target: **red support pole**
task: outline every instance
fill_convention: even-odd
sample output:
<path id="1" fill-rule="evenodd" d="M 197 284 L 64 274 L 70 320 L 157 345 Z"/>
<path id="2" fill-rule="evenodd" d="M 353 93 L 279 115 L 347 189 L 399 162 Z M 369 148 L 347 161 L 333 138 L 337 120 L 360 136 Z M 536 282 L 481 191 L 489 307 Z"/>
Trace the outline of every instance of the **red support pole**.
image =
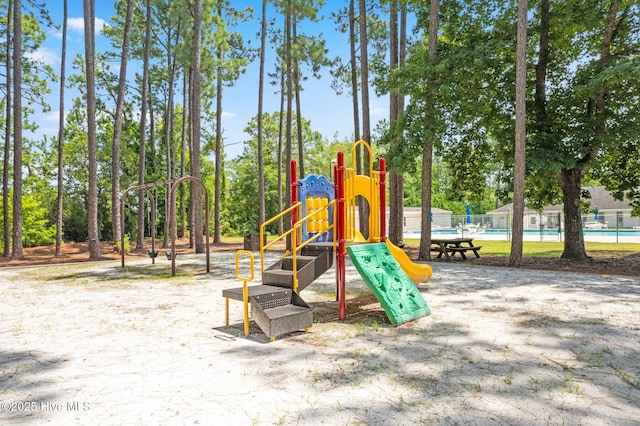
<path id="1" fill-rule="evenodd" d="M 333 166 L 333 176 L 334 182 L 333 186 L 334 190 L 334 198 L 336 203 L 334 210 L 334 237 L 336 253 L 335 252 L 336 260 L 336 301 L 340 300 L 339 299 L 339 288 L 340 288 L 338 251 L 339 251 L 338 245 L 341 237 L 339 231 L 339 220 L 340 215 L 338 206 L 341 199 L 338 194 L 339 190 L 338 189 L 337 178 L 338 174 L 337 169 L 337 159 Z"/>
<path id="2" fill-rule="evenodd" d="M 379 163 L 380 183 L 379 187 L 380 191 L 379 197 L 380 201 L 380 241 L 386 241 L 386 162 L 384 158 L 380 158 Z"/>
<path id="3" fill-rule="evenodd" d="M 345 298 L 346 288 L 346 275 L 345 271 L 346 267 L 345 227 L 345 177 L 344 156 L 344 152 L 338 152 L 337 157 L 337 165 L 335 169 L 336 201 L 337 216 L 336 223 L 336 239 L 337 243 L 336 260 L 336 289 L 339 308 L 339 319 L 343 321 L 346 319 L 346 302 Z"/>

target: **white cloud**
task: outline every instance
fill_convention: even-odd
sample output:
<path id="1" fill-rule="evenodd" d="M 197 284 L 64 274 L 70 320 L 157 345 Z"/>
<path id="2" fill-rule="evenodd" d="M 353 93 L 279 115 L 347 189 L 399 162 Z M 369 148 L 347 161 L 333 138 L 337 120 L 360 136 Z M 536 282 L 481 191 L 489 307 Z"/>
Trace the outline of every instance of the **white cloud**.
<path id="1" fill-rule="evenodd" d="M 83 34 L 84 32 L 84 22 L 83 18 L 68 18 L 67 24 L 69 29 L 78 33 Z"/>
<path id="2" fill-rule="evenodd" d="M 35 51 L 26 53 L 25 55 L 26 57 L 35 61 L 40 61 L 48 65 L 53 66 L 60 64 L 60 58 L 59 54 L 56 50 L 47 48 L 40 48 Z"/>
<path id="3" fill-rule="evenodd" d="M 47 31 L 50 36 L 56 39 L 62 39 L 62 30 L 60 29 L 56 29 L 52 28 Z"/>
<path id="4" fill-rule="evenodd" d="M 44 114 L 43 121 L 57 123 L 59 122 L 59 110 L 55 110 L 57 111 L 51 111 L 45 115 Z"/>
<path id="5" fill-rule="evenodd" d="M 222 114 L 222 118 L 233 118 L 237 115 L 235 113 L 229 112 L 223 110 Z"/>
<path id="6" fill-rule="evenodd" d="M 84 34 L 84 20 L 81 16 L 80 18 L 68 18 L 67 24 L 69 29 L 78 33 L 82 35 Z M 105 24 L 104 20 L 96 17 L 95 22 L 95 30 L 96 34 L 100 34 Z"/>
<path id="7" fill-rule="evenodd" d="M 370 110 L 370 114 L 373 116 L 387 116 L 389 113 L 389 109 L 385 107 L 381 106 L 378 106 L 374 104 Z"/>

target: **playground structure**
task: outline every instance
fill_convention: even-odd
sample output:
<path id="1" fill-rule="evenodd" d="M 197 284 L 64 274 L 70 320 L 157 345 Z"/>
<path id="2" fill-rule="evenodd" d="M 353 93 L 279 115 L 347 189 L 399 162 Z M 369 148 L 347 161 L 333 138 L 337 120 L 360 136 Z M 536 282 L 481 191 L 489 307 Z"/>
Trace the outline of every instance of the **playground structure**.
<path id="1" fill-rule="evenodd" d="M 165 180 L 152 183 L 136 185 L 129 187 L 122 192 L 120 196 L 120 228 L 121 232 L 120 239 L 121 266 L 125 268 L 125 252 L 124 243 L 125 239 L 124 202 L 129 192 L 138 191 L 145 191 L 149 198 L 151 206 L 150 224 L 151 234 L 151 249 L 148 254 L 152 260 L 152 264 L 155 264 L 155 259 L 158 253 L 155 249 L 155 214 L 156 206 L 155 199 L 150 189 L 155 187 L 162 186 L 168 187 L 169 191 L 169 203 L 170 207 L 168 220 L 170 225 L 171 245 L 171 251 L 166 254 L 171 262 L 172 276 L 175 276 L 176 270 L 175 262 L 176 258 L 175 240 L 176 236 L 176 190 L 180 184 L 186 181 L 194 182 L 202 188 L 204 196 L 205 224 L 205 231 L 206 241 L 205 245 L 206 255 L 206 273 L 210 272 L 210 239 L 209 224 L 210 220 L 208 191 L 203 182 L 198 178 L 191 176 L 185 176 L 174 180 Z"/>
<path id="2" fill-rule="evenodd" d="M 155 198 L 150 190 L 151 188 L 159 186 L 164 186 L 169 184 L 173 181 L 160 181 L 153 183 L 130 186 L 121 193 L 119 198 L 120 204 L 120 242 L 121 264 L 123 268 L 125 265 L 125 249 L 124 245 L 125 239 L 125 218 L 124 209 L 126 196 L 127 196 L 129 192 L 138 191 L 145 191 L 150 201 L 150 207 L 151 213 L 150 222 L 151 244 L 151 249 L 149 253 L 153 264 L 155 264 L 155 259 L 157 256 L 157 252 L 155 249 L 155 219 L 156 205 Z"/>
<path id="3" fill-rule="evenodd" d="M 227 300 L 226 322 L 228 327 L 228 300 L 233 299 L 245 302 L 245 334 L 248 334 L 248 306 L 250 302 L 253 319 L 272 341 L 278 335 L 311 327 L 312 323 L 311 310 L 298 294 L 332 266 L 335 253 L 336 281 L 336 294 L 340 320 L 346 320 L 346 258 L 348 254 L 367 285 L 378 299 L 394 326 L 428 314 L 429 308 L 415 285 L 430 280 L 433 271 L 429 265 L 413 263 L 405 253 L 386 239 L 386 166 L 384 158 L 380 158 L 378 170 L 374 170 L 372 160 L 368 166 L 368 174 L 357 174 L 355 169 L 345 166 L 344 153 L 339 152 L 333 170 L 333 182 L 323 176 L 310 175 L 300 180 L 296 180 L 296 162 L 291 160 L 291 206 L 263 223 L 260 228 L 260 261 L 262 273 L 262 285 L 248 286 L 245 278 L 243 287 L 223 290 L 222 294 Z M 364 235 L 356 229 L 356 210 L 359 196 L 369 204 L 368 235 Z M 267 226 L 288 216 L 291 222 L 290 229 L 267 243 L 265 238 Z M 275 264 L 265 269 L 265 251 L 284 241 L 288 248 Z M 356 150 L 360 147 L 367 150 L 372 159 L 371 147 L 363 140 L 354 143 L 351 154 L 352 165 L 356 165 Z"/>

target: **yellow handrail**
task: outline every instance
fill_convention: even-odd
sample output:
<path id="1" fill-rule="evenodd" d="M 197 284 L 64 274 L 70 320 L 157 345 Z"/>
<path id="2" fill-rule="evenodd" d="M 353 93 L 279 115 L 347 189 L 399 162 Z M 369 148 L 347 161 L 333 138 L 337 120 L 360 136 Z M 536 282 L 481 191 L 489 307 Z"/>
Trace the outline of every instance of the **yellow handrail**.
<path id="1" fill-rule="evenodd" d="M 312 242 L 316 240 L 322 235 L 331 230 L 335 229 L 335 217 L 336 213 L 334 208 L 334 220 L 332 225 L 327 227 L 324 231 L 313 236 L 298 246 L 297 242 L 298 238 L 301 234 L 302 224 L 314 217 L 321 211 L 328 210 L 330 206 L 335 206 L 337 200 L 333 200 L 321 208 L 310 213 L 293 224 L 289 230 L 280 235 L 268 244 L 264 244 L 264 231 L 266 226 L 272 223 L 280 218 L 296 209 L 301 207 L 302 203 L 298 202 L 290 207 L 262 224 L 260 230 L 260 244 L 261 266 L 262 273 L 264 273 L 264 251 L 280 240 L 284 240 L 290 233 L 292 237 L 291 246 L 291 253 L 293 257 L 293 291 L 297 292 L 298 283 L 297 274 L 297 252 Z M 333 235 L 333 245 L 335 251 L 336 237 L 334 230 Z M 290 253 L 286 248 L 284 254 L 280 257 L 282 258 Z"/>
<path id="2" fill-rule="evenodd" d="M 264 242 L 265 228 L 270 224 L 290 213 L 296 209 L 300 209 L 302 205 L 302 202 L 297 202 L 285 210 L 276 215 L 270 219 L 264 222 L 260 227 L 260 246 L 261 266 L 261 270 L 264 274 L 264 251 L 273 245 L 277 242 L 284 239 L 288 235 L 292 232 L 293 228 L 279 236 L 272 241 L 266 244 Z M 286 256 L 286 250 L 285 253 Z"/>
<path id="3" fill-rule="evenodd" d="M 292 245 L 293 267 L 293 291 L 297 293 L 298 282 L 297 277 L 297 252 L 305 247 L 325 233 L 335 228 L 335 221 L 330 227 L 329 225 L 323 233 L 318 233 L 299 245 L 297 245 L 297 238 L 298 232 L 294 232 L 292 235 Z M 325 206 L 309 214 L 292 225 L 292 229 L 301 229 L 303 223 L 309 220 L 316 215 L 318 211 L 328 210 L 329 206 L 337 204 L 335 199 Z M 334 247 L 336 238 L 335 232 L 333 233 Z"/>
<path id="4" fill-rule="evenodd" d="M 253 255 L 250 251 L 242 250 L 238 250 L 236 253 L 236 276 L 238 279 L 243 281 L 243 292 L 244 314 L 244 330 L 245 336 L 249 336 L 249 321 L 248 304 L 249 306 L 248 297 L 248 289 L 247 282 L 254 280 L 254 259 Z M 240 275 L 240 255 L 244 254 L 248 255 L 250 260 L 250 270 L 251 272 L 250 277 L 244 277 Z M 228 297 L 227 299 L 227 327 L 228 325 Z"/>

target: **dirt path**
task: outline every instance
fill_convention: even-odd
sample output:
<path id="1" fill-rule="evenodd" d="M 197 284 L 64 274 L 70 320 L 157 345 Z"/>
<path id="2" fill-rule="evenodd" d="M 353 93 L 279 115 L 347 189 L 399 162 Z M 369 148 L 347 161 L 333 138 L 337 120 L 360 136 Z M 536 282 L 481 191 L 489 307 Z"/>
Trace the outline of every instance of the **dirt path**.
<path id="1" fill-rule="evenodd" d="M 337 306 L 333 299 L 334 279 L 332 270 L 301 294 L 314 308 L 315 323 L 309 333 L 294 333 L 269 343 L 254 325 L 250 338 L 242 336 L 241 303 L 230 303 L 232 328 L 225 328 L 222 289 L 241 284 L 234 276 L 233 253 L 219 252 L 212 256 L 212 273 L 203 274 L 203 257 L 183 256 L 178 263 L 178 277 L 171 277 L 169 262 L 139 260 L 122 269 L 117 261 L 41 267 L 0 269 L 0 403 L 0 423 L 23 424 L 135 425 L 200 424 L 251 425 L 343 424 L 384 425 L 429 424 L 542 424 L 633 425 L 640 417 L 640 278 L 483 267 L 459 263 L 434 263 L 434 280 L 420 289 L 433 315 L 393 328 L 353 267 L 348 266 L 348 320 L 337 322 Z"/>

